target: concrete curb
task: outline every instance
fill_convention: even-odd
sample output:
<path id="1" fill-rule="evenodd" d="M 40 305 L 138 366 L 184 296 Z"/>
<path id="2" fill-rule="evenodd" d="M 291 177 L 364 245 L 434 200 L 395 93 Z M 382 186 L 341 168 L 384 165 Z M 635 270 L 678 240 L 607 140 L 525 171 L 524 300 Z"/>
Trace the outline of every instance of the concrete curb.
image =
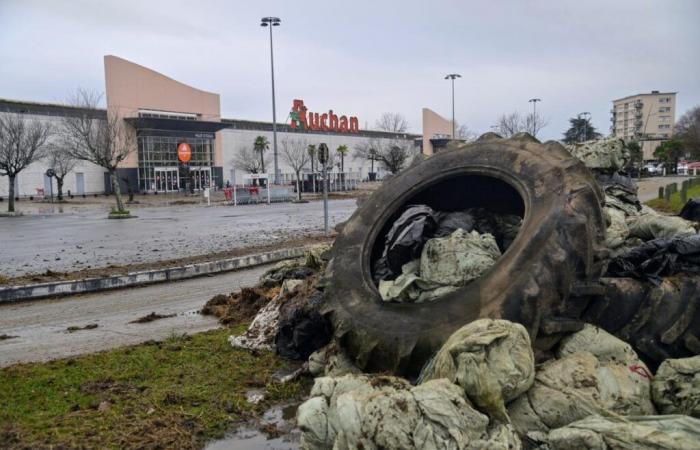
<path id="1" fill-rule="evenodd" d="M 214 261 L 205 262 L 170 268 L 135 272 L 125 275 L 100 278 L 90 278 L 78 280 L 62 281 L 0 288 L 0 304 L 18 301 L 84 293 L 139 286 L 163 282 L 182 280 L 195 277 L 242 269 L 302 256 L 309 247 L 298 247 Z"/>

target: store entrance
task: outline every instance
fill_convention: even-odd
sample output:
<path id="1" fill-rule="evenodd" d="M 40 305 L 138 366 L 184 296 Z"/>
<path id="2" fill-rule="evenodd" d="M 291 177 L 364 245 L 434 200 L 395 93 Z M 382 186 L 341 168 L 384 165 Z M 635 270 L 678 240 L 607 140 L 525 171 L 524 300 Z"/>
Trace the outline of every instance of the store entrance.
<path id="1" fill-rule="evenodd" d="M 192 168 L 191 173 L 194 190 L 201 190 L 205 188 L 211 187 L 211 168 L 203 168 L 199 167 L 197 168 Z"/>
<path id="2" fill-rule="evenodd" d="M 154 190 L 160 192 L 171 192 L 179 190 L 179 179 L 177 167 L 156 167 L 154 170 Z"/>

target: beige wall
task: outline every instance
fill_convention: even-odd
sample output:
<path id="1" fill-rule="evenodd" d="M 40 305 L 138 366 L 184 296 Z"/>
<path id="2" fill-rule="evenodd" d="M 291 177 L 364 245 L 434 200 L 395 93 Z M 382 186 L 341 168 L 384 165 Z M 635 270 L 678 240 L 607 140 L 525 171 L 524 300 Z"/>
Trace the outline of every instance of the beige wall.
<path id="1" fill-rule="evenodd" d="M 220 118 L 220 98 L 218 94 L 203 91 L 186 85 L 145 67 L 115 56 L 109 55 L 104 56 L 107 110 L 109 114 L 116 114 L 121 118 L 138 117 L 138 110 L 143 109 L 182 113 L 193 113 L 198 115 L 198 120 L 219 122 Z M 138 167 L 138 156 L 135 150 L 125 162 L 122 167 Z M 215 156 L 215 165 L 221 166 L 221 147 L 219 141 L 220 136 L 217 132 Z"/>
<path id="2" fill-rule="evenodd" d="M 446 119 L 436 113 L 428 108 L 422 108 L 423 144 L 423 153 L 427 155 L 431 155 L 434 153 L 430 139 L 440 137 L 447 137 L 451 138 L 453 130 L 452 121 Z"/>

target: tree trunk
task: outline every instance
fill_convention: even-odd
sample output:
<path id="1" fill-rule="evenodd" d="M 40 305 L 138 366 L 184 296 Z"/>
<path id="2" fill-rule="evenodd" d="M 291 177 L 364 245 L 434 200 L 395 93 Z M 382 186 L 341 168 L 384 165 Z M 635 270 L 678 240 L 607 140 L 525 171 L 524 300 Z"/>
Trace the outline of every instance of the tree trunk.
<path id="1" fill-rule="evenodd" d="M 265 174 L 265 168 L 264 161 L 263 152 L 260 152 L 261 162 L 261 173 Z"/>
<path id="2" fill-rule="evenodd" d="M 9 183 L 9 187 L 8 191 L 9 195 L 8 202 L 8 212 L 14 212 L 15 210 L 15 183 L 16 175 L 8 175 Z"/>
<path id="3" fill-rule="evenodd" d="M 301 202 L 302 198 L 300 186 L 300 171 L 296 171 L 296 183 L 297 191 L 298 201 Z"/>
<path id="4" fill-rule="evenodd" d="M 125 210 L 123 204 L 118 177 L 117 178 L 116 170 L 112 170 L 108 173 L 110 174 L 110 178 L 112 182 L 112 186 L 113 192 L 115 196 L 117 204 L 117 212 L 122 212 Z"/>
<path id="5" fill-rule="evenodd" d="M 58 201 L 62 201 L 63 199 L 63 195 L 62 188 L 63 190 L 64 177 L 60 177 L 56 176 L 57 184 L 57 195 Z"/>

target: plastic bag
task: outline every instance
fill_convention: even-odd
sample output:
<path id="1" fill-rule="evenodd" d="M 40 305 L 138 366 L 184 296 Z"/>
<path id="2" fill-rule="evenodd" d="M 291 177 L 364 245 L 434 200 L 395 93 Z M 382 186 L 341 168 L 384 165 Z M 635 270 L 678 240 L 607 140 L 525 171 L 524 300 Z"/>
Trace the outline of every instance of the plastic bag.
<path id="1" fill-rule="evenodd" d="M 652 396 L 655 404 L 662 414 L 684 414 L 700 418 L 700 355 L 688 358 L 676 359 L 668 359 L 661 364 L 652 383 Z"/>
<path id="2" fill-rule="evenodd" d="M 386 449 L 427 450 L 442 449 L 495 448 L 510 444 L 514 450 L 521 449 L 520 441 L 511 428 L 498 426 L 488 429 L 489 420 L 486 416 L 473 409 L 464 396 L 464 390 L 444 379 L 433 380 L 418 386 L 412 386 L 406 381 L 397 377 L 357 375 L 348 375 L 338 378 L 317 378 L 308 400 L 299 407 L 297 414 L 297 422 L 302 432 L 301 448 L 311 450 L 330 449 L 345 450 L 361 448 L 367 450 Z"/>
<path id="3" fill-rule="evenodd" d="M 618 277 L 629 277 L 648 280 L 654 284 L 659 285 L 663 276 L 667 276 L 682 272 L 700 273 L 700 235 L 695 234 L 668 239 L 664 238 L 656 239 L 646 242 L 611 260 L 607 270 L 607 276 Z"/>
<path id="4" fill-rule="evenodd" d="M 550 359 L 537 368 L 534 385 L 527 392 L 508 405 L 508 415 L 521 436 L 533 431 L 547 432 L 551 429 L 561 427 L 594 414 L 624 414 L 635 415 L 654 414 L 655 410 L 650 397 L 651 373 L 629 345 L 604 331 L 587 324 L 584 329 L 570 336 L 564 340 L 557 354 L 558 359 Z"/>
<path id="5" fill-rule="evenodd" d="M 679 214 L 680 217 L 687 220 L 696 222 L 700 222 L 700 200 L 696 199 L 690 199 L 684 206 Z"/>
<path id="6" fill-rule="evenodd" d="M 573 423 L 565 427 L 551 431 L 544 440 L 547 450 L 569 450 L 574 449 L 607 450 L 654 449 L 677 450 L 696 450 L 700 441 L 700 420 L 686 416 L 678 415 L 658 416 L 605 417 L 597 416 L 592 416 Z"/>
<path id="7" fill-rule="evenodd" d="M 482 411 L 497 419 L 507 422 L 505 404 L 527 391 L 531 387 L 534 380 L 534 357 L 527 331 L 522 325 L 504 320 L 481 319 L 464 326 L 452 334 L 436 355 L 424 368 L 419 378 L 421 382 L 434 379 L 445 378 L 461 386 L 470 400 Z"/>

